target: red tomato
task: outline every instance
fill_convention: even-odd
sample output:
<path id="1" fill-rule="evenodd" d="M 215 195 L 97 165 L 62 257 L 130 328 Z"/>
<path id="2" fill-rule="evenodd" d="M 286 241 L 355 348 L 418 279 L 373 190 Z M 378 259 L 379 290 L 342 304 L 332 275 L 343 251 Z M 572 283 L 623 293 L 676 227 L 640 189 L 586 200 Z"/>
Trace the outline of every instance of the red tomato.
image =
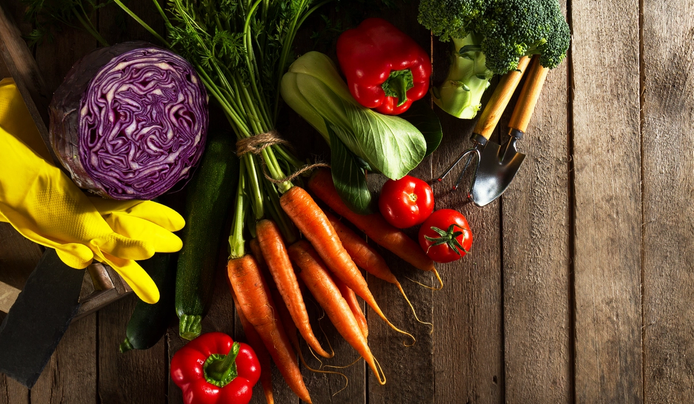
<path id="1" fill-rule="evenodd" d="M 429 215 L 433 212 L 434 206 L 434 200 L 432 188 L 425 181 L 408 175 L 398 180 L 388 180 L 382 188 L 379 200 L 379 210 L 386 220 L 392 225 L 400 229 L 411 227 L 424 222 Z"/>
<path id="2" fill-rule="evenodd" d="M 472 233 L 466 219 L 460 212 L 450 209 L 440 209 L 431 214 L 423 224 L 419 231 L 418 237 L 419 243 L 422 248 L 433 261 L 440 263 L 444 263 L 454 261 L 461 258 L 470 250 L 472 243 Z"/>

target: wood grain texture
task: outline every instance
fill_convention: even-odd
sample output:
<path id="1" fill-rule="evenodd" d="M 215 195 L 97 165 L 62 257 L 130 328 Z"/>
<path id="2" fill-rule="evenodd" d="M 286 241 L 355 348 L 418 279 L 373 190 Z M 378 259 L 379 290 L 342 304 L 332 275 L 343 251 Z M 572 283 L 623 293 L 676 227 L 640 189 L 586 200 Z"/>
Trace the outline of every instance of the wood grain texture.
<path id="1" fill-rule="evenodd" d="M 639 70 L 639 1 L 620 0 L 609 2 L 576 1 L 571 4 L 571 16 L 573 28 L 572 65 L 574 93 L 573 105 L 574 188 L 575 192 L 574 223 L 575 330 L 575 364 L 576 402 L 581 403 L 643 402 L 641 329 L 642 325 L 641 294 L 641 164 Z M 605 52 L 605 45 L 609 43 L 609 52 Z"/>
<path id="2" fill-rule="evenodd" d="M 314 369 L 320 369 L 321 363 L 325 366 L 339 366 L 341 369 L 323 368 L 325 370 L 338 372 L 344 375 L 344 377 L 337 374 L 319 373 L 314 372 L 301 365 L 302 371 L 307 388 L 314 402 L 331 403 L 352 403 L 356 404 L 365 403 L 365 371 L 371 372 L 371 370 L 365 367 L 363 360 L 359 359 L 359 355 L 336 330 L 328 318 L 309 293 L 306 299 L 307 310 L 314 321 L 311 322 L 313 329 L 324 348 L 331 346 L 335 353 L 335 357 L 328 359 L 320 358 L 320 363 L 316 358 L 307 348 L 306 342 L 299 336 L 300 342 L 303 348 L 302 353 L 307 365 Z"/>
<path id="3" fill-rule="evenodd" d="M 178 335 L 178 325 L 169 329 L 166 336 L 167 360 L 167 364 L 169 364 L 171 359 L 176 352 L 185 345 L 186 341 Z M 169 376 L 167 382 L 167 397 L 169 403 L 183 403 L 183 398 L 181 390 L 172 380 Z"/>
<path id="4" fill-rule="evenodd" d="M 460 189 L 456 191 L 451 190 L 454 179 L 463 168 L 461 164 L 444 182 L 433 184 L 436 201 L 436 209 L 447 208 L 458 210 L 466 216 L 473 232 L 473 243 L 470 254 L 453 263 L 436 265 L 444 281 L 444 290 L 435 292 L 433 298 L 435 331 L 434 338 L 435 403 L 501 403 L 503 399 L 503 336 L 500 227 L 500 217 L 498 200 L 482 208 L 477 208 L 467 201 L 466 194 L 470 178 L 464 178 Z M 432 157 L 432 173 L 429 178 L 436 178 L 462 150 L 471 147 L 470 137 L 474 121 L 459 120 L 436 108 L 442 123 L 444 138 L 439 148 Z"/>
<path id="5" fill-rule="evenodd" d="M 694 47 L 694 1 L 676 2 L 645 1 L 643 13 L 643 156 L 644 244 L 643 280 L 644 302 L 644 385 L 646 402 L 669 403 L 691 402 L 694 398 L 694 382 L 692 332 L 694 324 L 691 307 L 691 296 L 694 291 L 692 239 L 694 224 L 694 209 L 690 202 L 694 193 L 693 162 L 694 148 L 690 141 L 694 132 Z"/>
<path id="6" fill-rule="evenodd" d="M 167 359 L 164 338 L 149 350 L 132 350 L 121 354 L 118 347 L 125 337 L 125 331 L 132 312 L 138 300 L 136 296 L 132 294 L 102 309 L 97 313 L 98 319 L 98 369 L 99 396 L 101 404 L 135 403 L 150 404 L 167 403 L 166 395 L 168 376 L 166 363 Z"/>
<path id="7" fill-rule="evenodd" d="M 39 133 L 45 142 L 48 142 L 48 132 L 47 128 L 49 119 L 47 106 L 50 101 L 50 93 L 46 87 L 45 83 L 31 51 L 24 41 L 20 29 L 20 25 L 15 22 L 10 10 L 5 11 L 5 4 L 0 10 L 0 35 L 3 39 L 0 48 L 0 53 L 5 62 L 5 66 L 16 82 L 17 88 L 24 98 L 29 113 L 36 124 Z"/>
<path id="8" fill-rule="evenodd" d="M 0 313 L 8 313 L 12 307 L 15 303 L 19 295 L 21 290 L 9 285 L 5 283 L 0 280 Z M 0 315 L 0 319 L 5 317 L 1 314 Z"/>
<path id="9" fill-rule="evenodd" d="M 71 324 L 68 328 L 46 368 L 30 392 L 31 404 L 58 404 L 63 403 L 90 404 L 97 401 L 97 361 L 96 314 L 91 314 Z"/>
<path id="10" fill-rule="evenodd" d="M 379 385 L 371 370 L 367 368 L 367 402 L 371 404 L 400 403 L 433 403 L 435 391 L 433 361 L 435 332 L 431 334 L 431 327 L 417 322 L 410 308 L 401 294 L 394 285 L 368 275 L 367 279 L 371 290 L 388 319 L 397 327 L 412 334 L 417 341 L 413 344 L 411 338 L 395 331 L 369 308 L 365 311 L 369 328 L 369 346 L 382 368 L 387 380 L 386 385 Z M 381 247 L 373 245 L 386 260 L 388 266 L 398 279 L 413 305 L 419 318 L 423 321 L 434 323 L 433 304 L 435 293 L 439 293 L 415 284 L 406 278 L 413 279 L 427 285 L 436 285 L 436 280 L 433 274 L 415 268 L 398 257 Z M 430 178 L 430 164 L 424 163 L 410 173 L 419 178 Z M 372 175 L 369 181 L 372 189 L 380 189 L 386 180 Z M 416 238 L 416 229 L 403 230 L 411 237 Z"/>
<path id="11" fill-rule="evenodd" d="M 69 69 L 81 58 L 89 52 L 96 48 L 97 42 L 88 34 L 78 29 L 65 28 L 61 33 L 53 42 L 45 42 L 38 46 L 35 53 L 36 60 L 39 66 L 47 88 L 52 93 L 62 82 Z"/>
<path id="12" fill-rule="evenodd" d="M 0 404 L 29 404 L 29 390 L 24 386 L 22 384 L 7 376 L 0 374 Z"/>
<path id="13" fill-rule="evenodd" d="M 503 284 L 505 367 L 505 391 L 507 402 L 530 403 L 571 403 L 573 399 L 572 359 L 570 269 L 571 254 L 570 243 L 569 152 L 567 148 L 568 130 L 568 105 L 567 88 L 568 60 L 549 72 L 525 136 L 518 144 L 519 150 L 527 155 L 524 162 L 509 188 L 502 197 Z"/>
<path id="14" fill-rule="evenodd" d="M 436 325 L 435 338 L 435 367 L 436 403 L 502 403 L 504 386 L 503 361 L 502 306 L 500 247 L 498 225 L 499 218 L 498 207 L 495 201 L 489 209 L 477 211 L 456 208 L 465 214 L 472 228 L 474 239 L 471 253 L 459 263 L 438 265 L 445 283 L 444 290 L 435 296 L 434 317 Z"/>
<path id="15" fill-rule="evenodd" d="M 273 396 L 275 403 L 299 404 L 301 402 L 298 398 L 288 387 L 281 374 L 273 362 L 271 365 L 272 380 L 273 388 Z M 264 394 L 261 383 L 259 382 L 254 386 L 253 395 L 249 404 L 266 404 L 266 400 Z M 235 335 L 235 340 L 245 342 L 247 341 L 240 322 L 237 321 L 237 331 Z M 171 400 L 168 402 L 172 403 L 181 402 L 181 401 Z M 305 382 L 309 383 L 306 379 Z"/>
<path id="16" fill-rule="evenodd" d="M 315 403 L 574 403 L 686 403 L 694 400 L 693 342 L 694 317 L 690 302 L 694 287 L 692 229 L 694 187 L 691 136 L 694 131 L 694 20 L 694 1 L 615 0 L 604 1 L 574 0 L 566 3 L 573 30 L 572 57 L 550 72 L 526 135 L 518 146 L 528 157 L 503 198 L 481 209 L 465 202 L 463 192 L 448 191 L 457 172 L 434 187 L 438 207 L 458 209 L 468 217 L 475 237 L 471 254 L 456 263 L 437 266 L 445 283 L 443 291 L 428 291 L 405 279 L 405 275 L 433 285 L 434 278 L 403 265 L 399 259 L 381 250 L 408 293 L 421 318 L 435 321 L 435 333 L 428 336 L 426 327 L 413 321 L 411 313 L 393 286 L 369 277 L 374 295 L 392 321 L 418 336 L 416 347 L 402 347 L 403 339 L 367 309 L 372 335 L 368 339 L 388 378 L 388 385 L 379 387 L 361 361 L 344 371 L 351 379 L 347 390 L 332 396 L 343 385 L 340 376 L 303 373 Z M 185 344 L 172 326 L 165 340 L 152 350 L 121 358 L 107 346 L 121 338 L 132 297 L 73 323 L 33 391 L 0 374 L 0 404 L 146 402 L 183 403 L 181 391 L 170 381 L 168 363 L 173 353 Z M 55 88 L 75 60 L 97 45 L 91 38 L 75 31 L 62 34 L 57 41 L 35 53 L 49 88 Z M 428 180 L 438 175 L 469 143 L 475 121 L 456 120 L 435 107 L 444 127 L 444 143 L 413 174 Z M 32 268 L 41 251 L 18 235 L 8 225 L 0 224 L 0 279 L 8 277 L 6 268 Z M 203 324 L 203 331 L 221 330 L 243 340 L 222 272 L 218 277 L 213 303 Z M 284 118 L 282 130 L 298 147 L 303 157 L 328 159 L 322 138 L 295 118 Z M 387 17 L 428 47 L 428 35 L 414 22 L 413 4 Z M 109 41 L 126 40 L 130 33 L 110 11 L 98 16 L 99 28 Z M 273 367 L 277 403 L 300 404 Z M 326 328 L 344 365 L 357 355 Z M 434 60 L 445 60 L 446 45 L 434 43 Z M 260 387 L 255 388 L 252 404 L 265 403 Z M 141 393 L 146 384 L 153 390 Z"/>

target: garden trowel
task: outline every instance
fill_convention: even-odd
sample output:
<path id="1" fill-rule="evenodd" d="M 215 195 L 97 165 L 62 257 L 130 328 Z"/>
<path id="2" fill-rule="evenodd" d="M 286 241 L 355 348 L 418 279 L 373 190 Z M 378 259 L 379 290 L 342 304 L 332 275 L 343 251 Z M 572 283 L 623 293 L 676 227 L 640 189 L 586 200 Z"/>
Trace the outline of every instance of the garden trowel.
<path id="1" fill-rule="evenodd" d="M 497 125 L 506 107 L 513 95 L 528 65 L 529 61 L 529 57 L 522 57 L 519 62 L 517 69 L 508 73 L 501 78 L 488 102 L 481 114 L 470 138 L 473 143 L 472 147 L 462 152 L 459 156 L 438 179 L 440 183 L 453 169 L 457 164 L 466 159 L 464 167 L 460 173 L 453 189 L 457 189 L 466 172 L 475 160 L 478 166 L 481 161 L 483 151 L 490 147 L 494 147 L 498 148 L 500 146 L 489 140 Z M 472 184 L 468 190 L 468 197 L 471 191 Z"/>
<path id="2" fill-rule="evenodd" d="M 531 62 L 529 72 L 514 109 L 509 125 L 509 140 L 503 145 L 499 145 L 493 142 L 488 142 L 481 154 L 469 196 L 475 205 L 482 206 L 489 204 L 501 195 L 506 190 L 518 171 L 526 155 L 517 151 L 516 144 L 523 136 L 530 120 L 547 74 L 548 69 L 540 65 L 538 56 L 535 56 Z"/>

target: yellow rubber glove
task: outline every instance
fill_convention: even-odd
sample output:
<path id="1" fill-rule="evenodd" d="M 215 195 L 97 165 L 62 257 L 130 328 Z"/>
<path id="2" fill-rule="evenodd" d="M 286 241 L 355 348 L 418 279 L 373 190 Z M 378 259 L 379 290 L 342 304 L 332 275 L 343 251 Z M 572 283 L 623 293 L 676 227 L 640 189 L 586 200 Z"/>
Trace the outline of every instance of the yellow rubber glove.
<path id="1" fill-rule="evenodd" d="M 0 82 L 0 220 L 8 222 L 25 237 L 39 244 L 55 249 L 61 260 L 71 267 L 81 269 L 87 266 L 95 259 L 109 265 L 120 274 L 142 300 L 151 303 L 158 301 L 159 293 L 156 285 L 136 261 L 149 258 L 156 252 L 174 252 L 180 250 L 182 243 L 179 237 L 172 233 L 183 228 L 184 219 L 174 210 L 152 201 L 117 201 L 87 196 L 59 169 L 38 154 L 24 142 L 19 140 L 39 135 L 23 102 L 17 102 L 21 97 L 12 81 L 4 80 Z"/>

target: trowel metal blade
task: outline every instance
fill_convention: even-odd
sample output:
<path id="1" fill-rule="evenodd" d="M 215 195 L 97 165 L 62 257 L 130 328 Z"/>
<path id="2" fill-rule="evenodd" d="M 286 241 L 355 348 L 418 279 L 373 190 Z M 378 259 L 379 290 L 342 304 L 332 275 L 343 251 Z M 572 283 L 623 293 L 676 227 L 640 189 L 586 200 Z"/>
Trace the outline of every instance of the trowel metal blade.
<path id="1" fill-rule="evenodd" d="M 502 195 L 514 178 L 524 159 L 525 155 L 516 151 L 515 144 L 503 147 L 493 142 L 489 142 L 484 149 L 481 156 L 479 166 L 474 178 L 470 193 L 470 198 L 474 204 L 481 207 L 490 203 Z"/>

